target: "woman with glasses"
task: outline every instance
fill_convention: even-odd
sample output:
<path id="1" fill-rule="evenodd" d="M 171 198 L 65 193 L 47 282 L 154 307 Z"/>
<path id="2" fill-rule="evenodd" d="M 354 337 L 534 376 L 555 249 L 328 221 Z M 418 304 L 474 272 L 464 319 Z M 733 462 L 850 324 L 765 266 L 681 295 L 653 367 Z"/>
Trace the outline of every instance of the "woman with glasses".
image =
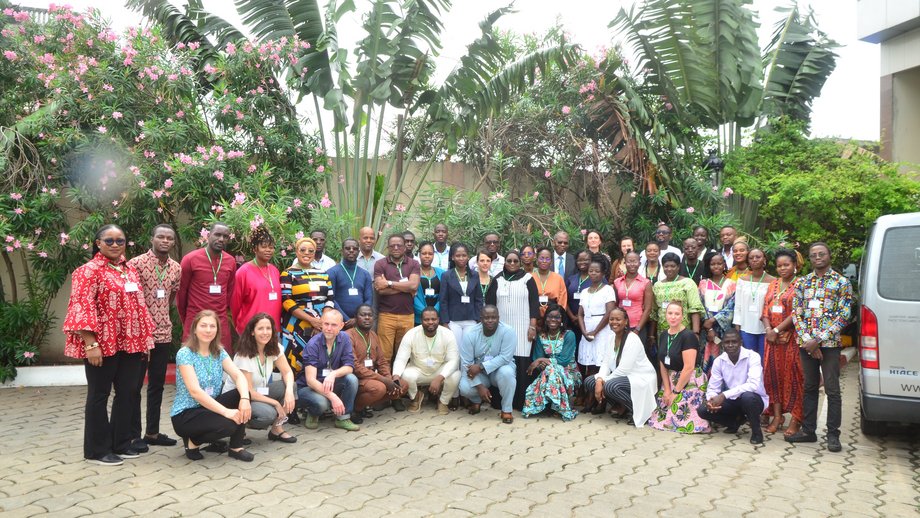
<path id="1" fill-rule="evenodd" d="M 522 413 L 525 417 L 536 415 L 548 409 L 558 413 L 564 421 L 573 420 L 577 415 L 574 402 L 575 394 L 581 384 L 581 375 L 577 368 L 575 357 L 576 346 L 575 335 L 564 327 L 561 307 L 552 304 L 546 311 L 541 332 L 536 339 L 531 357 L 532 361 L 528 369 L 528 374 L 532 376 L 536 373 L 540 375 L 526 388 L 525 403 Z"/>
<path id="2" fill-rule="evenodd" d="M 534 247 L 530 245 L 526 245 L 521 248 L 522 270 L 529 274 L 533 274 L 536 263 L 536 252 Z"/>
<path id="3" fill-rule="evenodd" d="M 325 308 L 334 306 L 333 300 L 334 294 L 332 284 L 327 273 L 312 267 L 317 245 L 313 239 L 305 237 L 296 241 L 294 248 L 296 259 L 293 264 L 282 273 L 280 277 L 282 299 L 281 336 L 282 349 L 290 362 L 296 376 L 301 370 L 299 350 L 301 351 L 313 334 L 321 328 L 321 316 Z"/>
<path id="4" fill-rule="evenodd" d="M 540 315 L 538 289 L 533 277 L 521 269 L 521 254 L 516 251 L 509 251 L 506 257 L 503 271 L 496 276 L 485 296 L 485 303 L 497 306 L 501 321 L 514 329 L 517 339 L 517 345 L 514 353 L 517 383 L 512 407 L 520 411 L 523 407 L 525 390 L 532 381 L 528 371 L 531 361 L 532 343 L 536 335 L 538 319 Z"/>
<path id="5" fill-rule="evenodd" d="M 567 306 L 568 296 L 565 281 L 562 276 L 552 270 L 552 260 L 553 256 L 551 248 L 546 247 L 540 247 L 537 253 L 537 268 L 534 275 L 538 292 L 538 296 L 541 317 L 545 315 L 547 309 L 551 304 L 561 306 L 563 312 Z"/>
<path id="6" fill-rule="evenodd" d="M 113 466 L 123 464 L 123 458 L 137 458 L 140 453 L 135 444 L 131 421 L 134 413 L 140 412 L 137 386 L 144 375 L 144 356 L 153 346 L 153 323 L 147 308 L 137 272 L 127 264 L 124 255 L 126 240 L 124 231 L 116 225 L 106 225 L 98 230 L 93 241 L 93 255 L 89 261 L 75 270 L 72 275 L 72 289 L 63 328 L 66 335 L 65 356 L 83 360 L 87 383 L 83 450 L 85 459 L 90 463 Z M 110 418 L 108 410 L 109 394 L 113 387 L 115 392 Z"/>

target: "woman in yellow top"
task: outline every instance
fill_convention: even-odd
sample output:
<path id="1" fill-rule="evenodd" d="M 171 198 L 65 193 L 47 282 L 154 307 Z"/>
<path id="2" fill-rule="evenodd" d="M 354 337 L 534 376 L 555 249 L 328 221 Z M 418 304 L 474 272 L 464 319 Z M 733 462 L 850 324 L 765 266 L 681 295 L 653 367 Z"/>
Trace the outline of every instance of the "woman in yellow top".
<path id="1" fill-rule="evenodd" d="M 692 279 L 679 275 L 680 257 L 673 253 L 666 253 L 661 261 L 662 269 L 666 278 L 653 285 L 653 291 L 657 318 L 653 322 L 653 331 L 651 341 L 658 341 L 659 334 L 668 329 L 668 322 L 666 318 L 666 310 L 670 302 L 678 302 L 684 310 L 682 314 L 682 324 L 685 328 L 689 325 L 695 335 L 699 335 L 701 327 L 701 316 L 705 311 L 696 285 Z"/>
<path id="2" fill-rule="evenodd" d="M 749 272 L 748 255 L 750 251 L 750 247 L 745 237 L 742 237 L 735 240 L 732 249 L 733 261 L 733 265 L 725 275 L 728 278 L 735 282 L 743 275 Z"/>

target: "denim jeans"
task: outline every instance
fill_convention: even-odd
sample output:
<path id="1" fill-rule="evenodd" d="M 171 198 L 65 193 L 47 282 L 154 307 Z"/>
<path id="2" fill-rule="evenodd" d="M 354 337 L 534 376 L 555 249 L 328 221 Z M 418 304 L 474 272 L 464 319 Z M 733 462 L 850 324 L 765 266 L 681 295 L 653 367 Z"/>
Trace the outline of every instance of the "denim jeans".
<path id="1" fill-rule="evenodd" d="M 353 374 L 346 374 L 348 375 L 336 379 L 333 387 L 333 391 L 342 401 L 345 407 L 345 412 L 340 416 L 336 416 L 336 420 L 343 420 L 350 419 L 359 385 L 357 377 Z M 305 409 L 312 416 L 320 416 L 331 409 L 331 402 L 322 394 L 316 392 L 308 386 L 298 388 L 297 397 L 297 406 Z"/>
<path id="2" fill-rule="evenodd" d="M 841 421 L 841 396 L 839 380 L 840 370 L 840 348 L 833 348 L 821 347 L 822 359 L 818 360 L 809 356 L 805 349 L 800 349 L 804 379 L 804 390 L 803 405 L 804 421 L 801 428 L 806 434 L 816 434 L 820 378 L 822 372 L 824 377 L 824 387 L 827 398 L 827 436 L 839 437 Z"/>

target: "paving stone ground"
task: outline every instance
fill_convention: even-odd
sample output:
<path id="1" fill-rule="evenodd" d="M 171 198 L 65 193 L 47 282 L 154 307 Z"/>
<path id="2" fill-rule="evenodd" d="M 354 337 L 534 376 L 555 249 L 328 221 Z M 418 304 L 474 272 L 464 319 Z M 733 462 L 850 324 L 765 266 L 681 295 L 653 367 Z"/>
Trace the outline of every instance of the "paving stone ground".
<path id="1" fill-rule="evenodd" d="M 517 413 L 513 426 L 503 425 L 493 409 L 472 417 L 461 410 L 441 418 L 431 406 L 418 415 L 385 410 L 363 424 L 361 432 L 345 433 L 324 420 L 317 431 L 288 426 L 300 442 L 290 446 L 266 441 L 265 431 L 250 431 L 256 460 L 248 465 L 222 455 L 205 453 L 205 461 L 187 461 L 180 447 L 153 447 L 150 452 L 119 467 L 93 466 L 82 461 L 83 387 L 0 389 L 0 515 L 22 517 L 52 514 L 56 516 L 258 516 L 361 517 L 395 515 L 402 517 L 533 516 L 634 516 L 715 514 L 719 516 L 920 517 L 920 435 L 917 428 L 905 427 L 884 438 L 868 438 L 858 431 L 856 364 L 844 371 L 843 453 L 828 453 L 822 443 L 793 446 L 784 442 L 781 435 L 769 436 L 763 448 L 750 446 L 747 434 L 688 436 L 631 427 L 610 417 L 581 415 L 569 424 L 548 416 L 524 420 Z M 163 431 L 175 437 L 164 403 Z M 165 402 L 172 402 L 173 388 L 168 387 Z"/>

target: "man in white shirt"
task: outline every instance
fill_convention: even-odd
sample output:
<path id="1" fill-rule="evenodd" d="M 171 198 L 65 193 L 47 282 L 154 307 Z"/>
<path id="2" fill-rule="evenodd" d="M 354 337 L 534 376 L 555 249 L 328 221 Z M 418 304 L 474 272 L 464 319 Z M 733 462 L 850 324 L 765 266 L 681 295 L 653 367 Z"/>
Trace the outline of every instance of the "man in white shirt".
<path id="1" fill-rule="evenodd" d="M 670 241 L 672 233 L 671 228 L 666 224 L 662 223 L 657 228 L 654 239 L 659 245 L 660 251 L 659 260 L 664 257 L 667 253 L 675 253 L 681 260 L 683 257 L 683 253 L 681 249 L 670 245 Z M 640 254 L 640 269 L 644 269 L 646 262 L 646 255 L 644 249 Z"/>
<path id="2" fill-rule="evenodd" d="M 326 272 L 331 268 L 336 265 L 336 261 L 332 258 L 325 254 L 326 234 L 324 230 L 315 230 L 311 232 L 311 239 L 313 239 L 316 245 L 315 257 L 311 264 L 313 268 Z"/>
<path id="3" fill-rule="evenodd" d="M 393 364 L 393 380 L 399 383 L 400 378 L 408 383 L 408 395 L 412 401 L 409 407 L 409 412 L 419 412 L 425 396 L 424 392 L 419 390 L 419 386 L 428 385 L 428 392 L 434 397 L 439 397 L 438 415 L 446 415 L 450 412 L 448 406 L 451 399 L 458 390 L 460 381 L 459 360 L 459 352 L 453 332 L 441 325 L 438 313 L 432 306 L 423 310 L 421 317 L 422 324 L 409 330 L 403 337 Z"/>
<path id="4" fill-rule="evenodd" d="M 445 271 L 449 269 L 450 247 L 447 243 L 448 237 L 448 228 L 444 223 L 440 223 L 434 226 L 434 244 L 435 254 L 432 262 L 432 266 L 443 269 Z"/>
<path id="5" fill-rule="evenodd" d="M 736 433 L 744 420 L 748 422 L 752 430 L 750 440 L 751 444 L 763 444 L 760 416 L 769 403 L 762 379 L 763 370 L 760 357 L 756 352 L 741 347 L 741 337 L 736 329 L 728 329 L 722 338 L 723 353 L 714 360 L 706 393 L 707 402 L 698 408 L 698 414 L 701 418 L 726 426 L 724 433 Z"/>
<path id="6" fill-rule="evenodd" d="M 492 259 L 492 262 L 489 271 L 490 276 L 494 277 L 499 273 L 503 271 L 505 259 L 502 255 L 498 254 L 498 250 L 500 243 L 500 238 L 498 234 L 494 233 L 490 233 L 485 235 L 483 243 L 483 248 Z M 469 267 L 471 271 L 478 271 L 478 254 L 473 254 L 469 262 Z"/>

